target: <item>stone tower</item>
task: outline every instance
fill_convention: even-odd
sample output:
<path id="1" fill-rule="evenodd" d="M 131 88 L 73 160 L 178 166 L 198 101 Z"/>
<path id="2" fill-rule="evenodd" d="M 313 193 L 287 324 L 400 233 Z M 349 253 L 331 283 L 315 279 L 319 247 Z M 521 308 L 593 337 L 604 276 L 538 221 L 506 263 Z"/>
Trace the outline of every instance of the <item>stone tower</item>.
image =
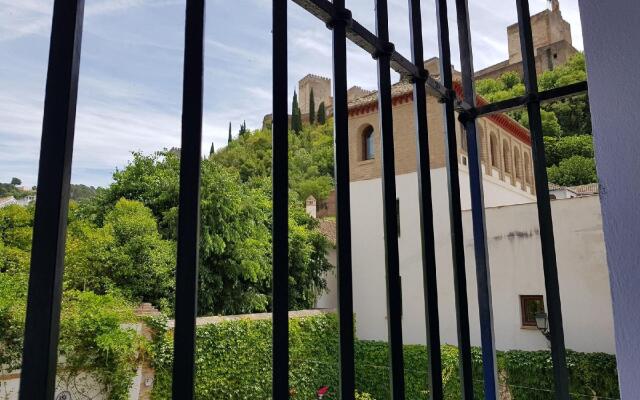
<path id="1" fill-rule="evenodd" d="M 561 65 L 565 63 L 570 56 L 576 52 L 572 45 L 572 41 L 570 24 L 563 19 L 560 8 L 559 0 L 552 0 L 550 3 L 550 8 L 532 16 L 531 21 L 534 44 L 534 52 L 536 57 L 536 61 L 540 63 L 539 67 L 542 71 L 552 69 L 557 65 Z M 509 60 L 509 64 L 513 65 L 522 61 L 522 57 L 520 45 L 518 24 L 513 24 L 507 28 L 508 36 Z"/>
<path id="2" fill-rule="evenodd" d="M 309 98 L 312 88 L 314 93 L 314 101 L 316 109 L 314 112 L 317 112 L 317 108 L 321 102 L 325 102 L 325 107 L 328 107 L 332 105 L 331 89 L 331 80 L 328 78 L 310 74 L 300 80 L 298 84 L 299 88 L 298 94 L 299 98 L 299 107 L 302 115 L 309 114 Z"/>

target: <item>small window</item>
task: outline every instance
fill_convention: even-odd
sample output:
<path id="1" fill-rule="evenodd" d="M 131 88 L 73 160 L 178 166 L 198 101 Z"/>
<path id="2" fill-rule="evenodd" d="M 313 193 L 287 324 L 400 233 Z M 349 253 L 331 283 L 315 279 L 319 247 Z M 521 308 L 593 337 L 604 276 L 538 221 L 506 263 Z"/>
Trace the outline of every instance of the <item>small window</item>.
<path id="1" fill-rule="evenodd" d="M 369 125 L 364 130 L 362 135 L 363 149 L 363 160 L 371 160 L 375 158 L 374 132 L 373 127 Z"/>
<path id="2" fill-rule="evenodd" d="M 521 315 L 521 325 L 524 327 L 536 327 L 536 322 L 535 317 L 536 313 L 543 312 L 545 311 L 544 304 L 543 295 L 520 295 Z"/>

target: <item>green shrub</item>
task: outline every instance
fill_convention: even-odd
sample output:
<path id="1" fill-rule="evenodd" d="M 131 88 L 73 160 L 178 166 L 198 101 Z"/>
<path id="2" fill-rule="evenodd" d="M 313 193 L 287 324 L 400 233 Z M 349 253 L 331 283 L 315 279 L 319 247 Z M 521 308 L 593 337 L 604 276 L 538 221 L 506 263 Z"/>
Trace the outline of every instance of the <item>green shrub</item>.
<path id="1" fill-rule="evenodd" d="M 271 395 L 271 320 L 238 320 L 203 326 L 197 329 L 196 372 L 196 397 L 205 399 L 269 399 Z M 290 319 L 290 391 L 294 399 L 316 399 L 316 389 L 326 385 L 330 389 L 323 399 L 338 399 L 339 367 L 338 325 L 335 314 Z M 500 385 L 509 387 L 513 400 L 552 399 L 552 367 L 549 352 L 506 351 L 498 353 Z M 571 392 L 582 396 L 619 398 L 614 355 L 579 353 L 570 351 L 567 356 L 571 377 Z M 387 342 L 355 340 L 356 390 L 361 393 L 357 399 L 389 400 L 389 352 Z M 154 321 L 153 364 L 157 372 L 153 392 L 153 399 L 169 399 L 171 391 L 171 370 L 172 334 L 165 329 L 162 321 Z M 421 345 L 405 345 L 404 350 L 406 398 L 411 400 L 428 399 L 429 393 L 427 382 L 427 348 Z M 446 400 L 461 399 L 457 347 L 444 345 L 442 350 L 443 381 Z M 483 399 L 482 364 L 480 348 L 472 348 L 474 394 L 476 399 Z"/>

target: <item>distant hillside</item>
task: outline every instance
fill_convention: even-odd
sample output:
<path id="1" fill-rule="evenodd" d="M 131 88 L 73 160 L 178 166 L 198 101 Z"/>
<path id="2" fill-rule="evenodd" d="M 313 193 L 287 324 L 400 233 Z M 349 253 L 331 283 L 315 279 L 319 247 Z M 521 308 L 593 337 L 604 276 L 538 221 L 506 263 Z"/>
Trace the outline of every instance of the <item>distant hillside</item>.
<path id="1" fill-rule="evenodd" d="M 0 183 L 0 198 L 6 197 L 10 197 L 12 196 L 17 199 L 24 197 L 28 195 L 33 194 L 33 191 L 23 190 L 14 184 L 8 183 Z"/>
<path id="2" fill-rule="evenodd" d="M 303 200 L 312 195 L 319 200 L 325 199 L 334 186 L 333 167 L 333 123 L 330 119 L 325 124 L 319 125 L 305 126 L 299 134 L 289 131 L 289 184 L 292 191 L 298 194 L 299 200 Z M 241 134 L 226 147 L 212 155 L 213 159 L 230 168 L 237 169 L 243 181 L 248 182 L 252 180 L 271 176 L 271 159 L 272 151 L 271 130 L 267 128 Z"/>
<path id="3" fill-rule="evenodd" d="M 70 191 L 70 200 L 80 201 L 92 198 L 96 195 L 97 191 L 96 187 L 91 186 L 87 186 L 82 184 L 71 184 Z"/>

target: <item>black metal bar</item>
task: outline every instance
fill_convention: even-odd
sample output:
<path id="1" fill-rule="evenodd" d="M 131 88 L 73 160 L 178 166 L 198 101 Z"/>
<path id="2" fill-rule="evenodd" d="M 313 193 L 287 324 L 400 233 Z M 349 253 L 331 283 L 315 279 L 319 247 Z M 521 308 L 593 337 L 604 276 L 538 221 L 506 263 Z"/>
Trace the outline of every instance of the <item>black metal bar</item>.
<path id="1" fill-rule="evenodd" d="M 272 395 L 274 399 L 289 399 L 289 389 L 288 376 L 289 372 L 288 323 L 288 141 L 288 98 L 287 41 L 287 0 L 273 0 L 273 24 L 272 28 L 273 52 L 273 108 L 272 153 L 273 224 L 272 228 L 273 242 L 273 293 L 272 297 L 273 319 L 273 342 Z"/>
<path id="2" fill-rule="evenodd" d="M 200 203 L 200 170 L 202 131 L 204 47 L 205 0 L 187 0 L 186 4 L 183 85 L 182 131 L 180 161 L 180 181 L 177 254 L 173 375 L 172 384 L 172 399 L 194 399 L 195 352 L 199 251 Z"/>
<path id="3" fill-rule="evenodd" d="M 426 328 L 428 351 L 428 379 L 430 399 L 443 399 L 443 391 L 439 321 L 434 227 L 429 149 L 429 137 L 427 117 L 427 102 L 425 86 L 425 79 L 414 79 L 414 100 L 417 153 L 418 190 L 419 196 L 422 261 L 423 267 L 423 281 L 426 321 Z M 421 8 L 419 0 L 409 0 L 410 31 L 413 63 L 426 79 L 427 73 L 424 69 Z"/>
<path id="4" fill-rule="evenodd" d="M 390 63 L 393 46 L 389 42 L 387 0 L 376 0 L 376 33 L 382 44 L 382 50 L 376 53 L 378 74 L 378 89 L 379 121 L 381 141 L 381 152 L 384 232 L 387 303 L 388 329 L 388 336 L 390 345 L 391 389 L 391 400 L 403 400 L 405 396 L 404 369 L 402 335 L 402 298 L 399 263 L 397 198 L 396 193 L 393 126 Z"/>
<path id="5" fill-rule="evenodd" d="M 498 394 L 497 371 L 492 306 L 490 270 L 486 237 L 486 229 L 483 194 L 483 180 L 481 164 L 478 149 L 476 122 L 475 118 L 463 118 L 468 144 L 470 190 L 471 198 L 477 287 L 483 363 L 484 393 L 485 399 L 492 400 L 496 399 Z M 464 100 L 475 107 L 476 97 L 474 83 L 473 59 L 467 0 L 456 0 L 457 21 L 460 52 L 463 93 Z"/>
<path id="6" fill-rule="evenodd" d="M 482 116 L 509 111 L 525 106 L 532 97 L 526 94 L 514 98 L 492 103 L 475 108 L 475 116 Z M 541 102 L 556 101 L 564 98 L 586 93 L 588 89 L 587 82 L 584 81 L 544 91 L 538 93 L 538 100 Z"/>
<path id="7" fill-rule="evenodd" d="M 345 400 L 353 400 L 355 395 L 354 327 L 353 318 L 352 257 L 351 233 L 350 196 L 348 120 L 347 79 L 346 26 L 352 18 L 349 11 L 345 9 L 345 0 L 333 0 L 335 15 L 329 25 L 332 29 L 333 59 L 333 90 L 334 142 L 335 170 L 337 206 L 337 270 L 338 282 L 338 312 L 340 332 L 340 399 Z"/>
<path id="8" fill-rule="evenodd" d="M 38 176 L 37 195 L 32 244 L 31 261 L 19 399 L 49 399 L 54 397 L 60 320 L 60 314 L 71 168 L 74 136 L 84 8 L 84 0 L 56 0 L 54 4 L 51 34 Z"/>
<path id="9" fill-rule="evenodd" d="M 520 33 L 521 50 L 523 58 L 523 68 L 525 85 L 529 99 L 527 106 L 532 143 L 532 155 L 533 161 L 542 254 L 551 341 L 551 347 L 554 375 L 555 399 L 569 400 L 568 375 L 560 295 L 552 218 L 549 196 L 540 107 L 540 102 L 537 97 L 538 91 L 532 32 L 528 0 L 516 0 Z"/>
<path id="10" fill-rule="evenodd" d="M 463 230 L 462 222 L 460 192 L 457 146 L 455 125 L 454 96 L 449 96 L 443 99 L 444 123 L 444 128 L 446 140 L 446 161 L 449 197 L 449 206 L 451 233 L 452 261 L 454 276 L 454 284 L 458 342 L 459 352 L 461 391 L 463 400 L 473 400 L 472 362 L 466 277 Z M 436 0 L 439 46 L 441 82 L 446 89 L 453 90 L 453 83 L 447 7 L 447 0 Z"/>

